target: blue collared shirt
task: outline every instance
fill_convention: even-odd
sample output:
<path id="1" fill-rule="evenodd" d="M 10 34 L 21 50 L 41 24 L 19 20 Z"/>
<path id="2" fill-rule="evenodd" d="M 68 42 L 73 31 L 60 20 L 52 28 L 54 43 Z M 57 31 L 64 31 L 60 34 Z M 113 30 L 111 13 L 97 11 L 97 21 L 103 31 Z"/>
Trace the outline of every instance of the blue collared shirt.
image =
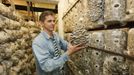
<path id="1" fill-rule="evenodd" d="M 37 75 L 61 75 L 60 72 L 60 70 L 65 63 L 65 62 L 69 60 L 69 56 L 65 53 L 63 53 L 59 58 L 55 57 L 54 56 L 54 49 L 52 41 L 50 38 L 50 37 L 45 31 L 41 31 L 41 33 L 34 39 L 32 44 L 33 52 L 33 53 L 35 57 L 36 60 L 35 64 L 36 62 L 36 67 Z M 67 50 L 68 43 L 60 37 L 59 36 L 58 34 L 54 32 L 53 35 L 56 40 L 58 44 L 58 47 L 61 51 L 61 49 L 65 51 Z"/>

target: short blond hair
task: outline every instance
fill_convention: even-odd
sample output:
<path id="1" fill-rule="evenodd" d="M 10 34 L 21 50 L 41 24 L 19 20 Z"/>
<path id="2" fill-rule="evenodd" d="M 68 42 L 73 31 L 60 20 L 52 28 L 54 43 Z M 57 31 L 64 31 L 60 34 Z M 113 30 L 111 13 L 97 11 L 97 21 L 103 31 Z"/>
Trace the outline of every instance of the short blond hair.
<path id="1" fill-rule="evenodd" d="M 46 16 L 50 15 L 54 16 L 55 15 L 54 12 L 50 11 L 45 11 L 43 12 L 42 12 L 39 18 L 39 21 L 44 22 L 44 21 L 46 17 Z"/>

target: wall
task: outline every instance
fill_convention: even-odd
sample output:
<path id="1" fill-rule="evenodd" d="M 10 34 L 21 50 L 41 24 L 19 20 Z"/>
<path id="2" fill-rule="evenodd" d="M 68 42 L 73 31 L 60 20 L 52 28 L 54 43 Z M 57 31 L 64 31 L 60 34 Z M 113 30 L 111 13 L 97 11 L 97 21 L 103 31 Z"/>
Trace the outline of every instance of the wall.
<path id="1" fill-rule="evenodd" d="M 40 29 L 36 26 L 34 22 L 30 21 L 28 22 L 24 21 L 22 17 L 11 7 L 7 7 L 1 3 L 0 4 L 0 75 L 35 75 L 35 63 L 32 52 L 32 48 L 31 46 L 33 38 L 38 34 Z"/>
<path id="2" fill-rule="evenodd" d="M 67 6 L 61 6 L 64 8 L 60 8 L 60 10 L 64 10 L 60 18 L 62 18 L 63 22 L 65 38 L 67 40 L 73 44 L 84 43 L 86 47 L 85 49 L 76 53 L 71 56 L 71 60 L 68 63 L 68 65 L 71 70 L 72 75 L 122 75 L 134 75 L 134 65 L 133 57 L 134 55 L 133 48 L 134 50 L 133 41 L 133 32 L 134 22 L 133 24 L 134 18 L 134 8 L 133 10 L 134 1 L 132 0 L 74 0 L 74 3 L 70 3 L 73 5 Z M 67 8 L 69 9 L 64 9 Z"/>

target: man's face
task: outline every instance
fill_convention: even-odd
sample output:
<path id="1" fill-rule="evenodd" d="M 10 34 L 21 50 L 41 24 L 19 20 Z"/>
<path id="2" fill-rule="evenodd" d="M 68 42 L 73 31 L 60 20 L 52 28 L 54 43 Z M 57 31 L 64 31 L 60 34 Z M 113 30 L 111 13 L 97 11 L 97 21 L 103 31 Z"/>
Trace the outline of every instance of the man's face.
<path id="1" fill-rule="evenodd" d="M 50 32 L 52 32 L 54 30 L 55 24 L 55 17 L 53 15 L 50 15 L 46 16 L 43 24 L 43 28 Z"/>

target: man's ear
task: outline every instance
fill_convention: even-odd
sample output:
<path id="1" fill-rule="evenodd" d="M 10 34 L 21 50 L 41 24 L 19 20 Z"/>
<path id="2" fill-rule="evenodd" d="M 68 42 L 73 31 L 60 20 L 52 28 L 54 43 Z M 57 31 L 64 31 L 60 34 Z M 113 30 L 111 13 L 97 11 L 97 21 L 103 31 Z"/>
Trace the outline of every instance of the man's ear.
<path id="1" fill-rule="evenodd" d="M 43 22 L 41 21 L 39 21 L 39 25 L 42 26 L 43 24 Z"/>
<path id="2" fill-rule="evenodd" d="M 39 21 L 38 23 L 40 28 L 41 28 L 42 31 L 43 27 L 43 22 Z"/>

